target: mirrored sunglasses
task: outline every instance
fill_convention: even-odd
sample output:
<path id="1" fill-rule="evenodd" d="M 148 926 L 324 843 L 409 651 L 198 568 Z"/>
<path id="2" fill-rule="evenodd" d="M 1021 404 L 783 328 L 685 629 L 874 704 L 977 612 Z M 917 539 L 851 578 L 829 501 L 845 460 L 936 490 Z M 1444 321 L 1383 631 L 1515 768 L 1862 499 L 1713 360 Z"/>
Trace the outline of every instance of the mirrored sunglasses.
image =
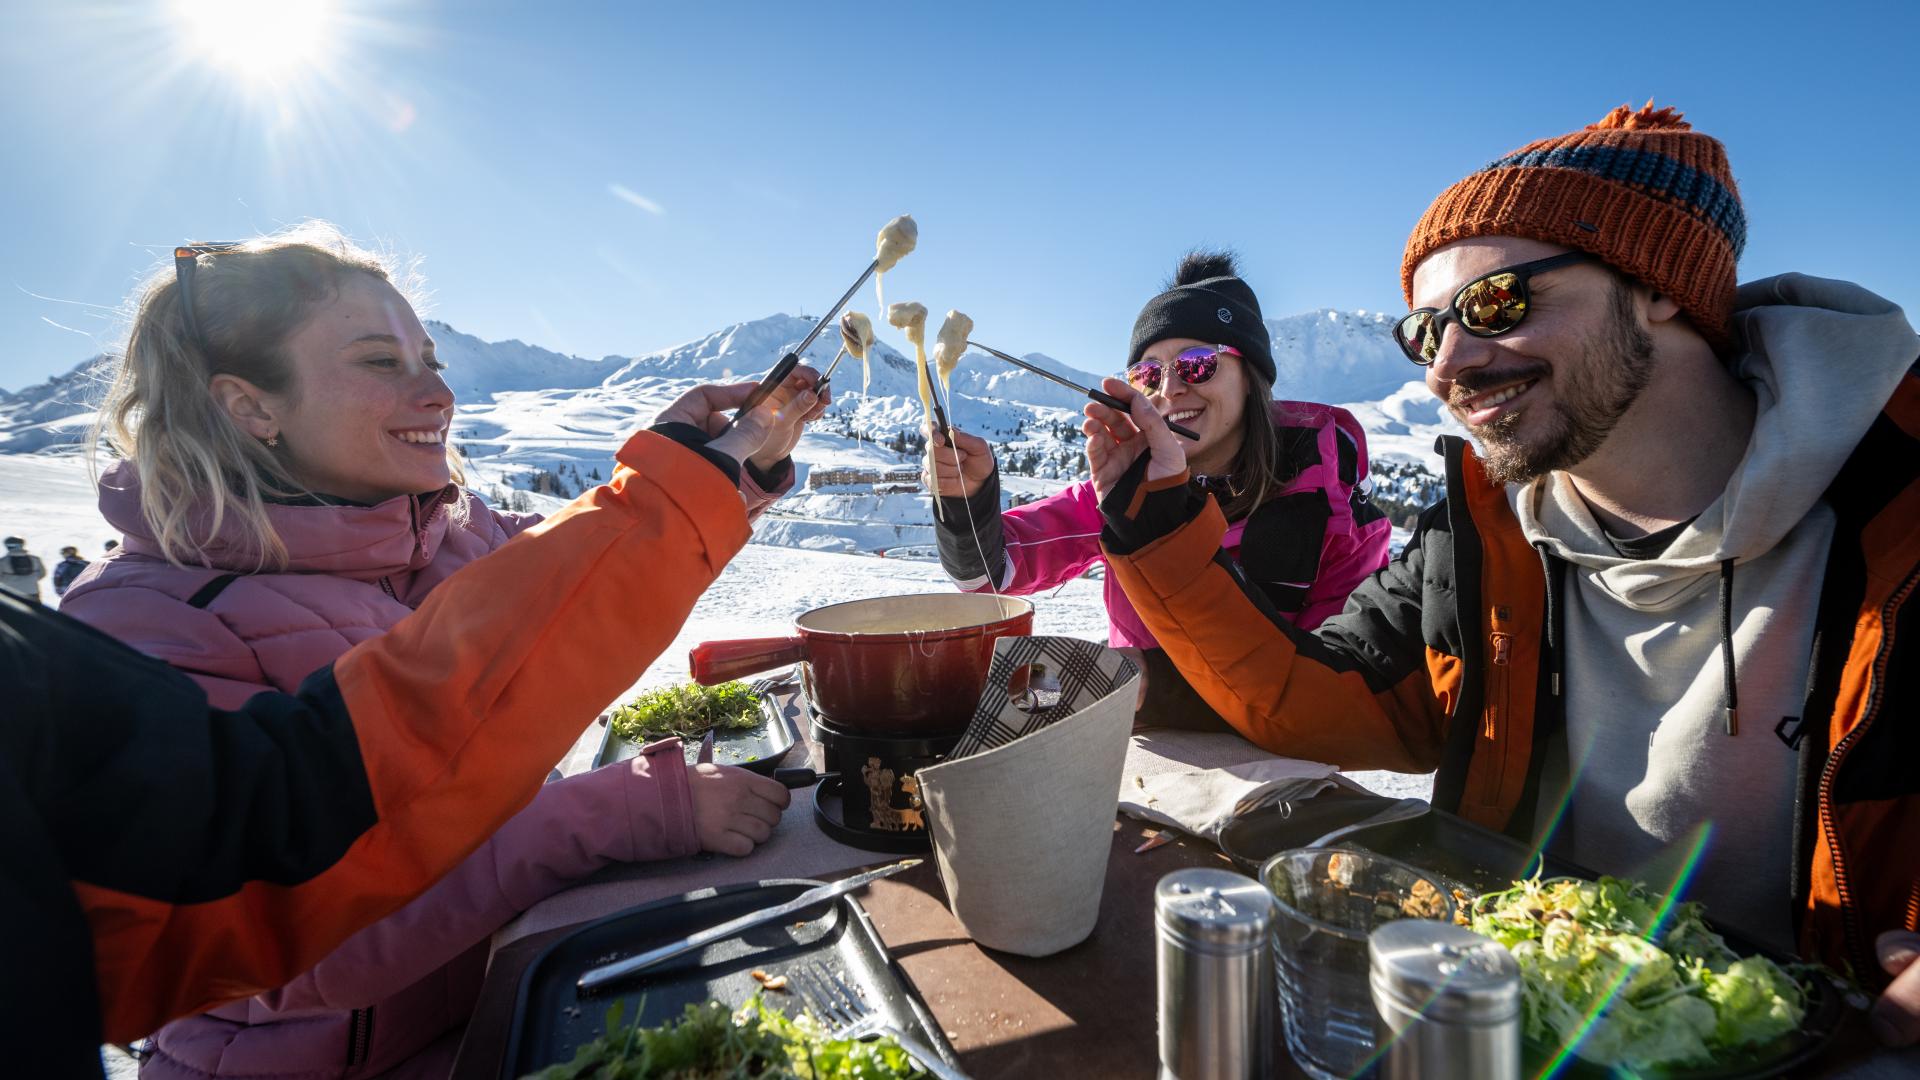
<path id="1" fill-rule="evenodd" d="M 1188 385 L 1201 385 L 1212 379 L 1218 371 L 1219 357 L 1223 355 L 1239 358 L 1242 354 L 1234 347 L 1222 345 L 1202 345 L 1183 350 L 1172 358 L 1171 364 L 1174 374 Z M 1144 359 L 1130 366 L 1125 373 L 1129 384 L 1145 393 L 1152 393 L 1161 389 L 1163 378 L 1163 365 L 1160 360 Z"/>
<path id="2" fill-rule="evenodd" d="M 1508 333 L 1522 323 L 1530 308 L 1529 280 L 1538 274 L 1585 261 L 1598 261 L 1597 257 L 1585 252 L 1571 252 L 1560 255 L 1501 268 L 1466 283 L 1455 294 L 1447 311 L 1423 307 L 1404 316 L 1396 326 L 1394 337 L 1408 359 L 1422 366 L 1432 365 L 1440 350 L 1446 322 L 1455 320 L 1468 334 L 1486 339 Z"/>

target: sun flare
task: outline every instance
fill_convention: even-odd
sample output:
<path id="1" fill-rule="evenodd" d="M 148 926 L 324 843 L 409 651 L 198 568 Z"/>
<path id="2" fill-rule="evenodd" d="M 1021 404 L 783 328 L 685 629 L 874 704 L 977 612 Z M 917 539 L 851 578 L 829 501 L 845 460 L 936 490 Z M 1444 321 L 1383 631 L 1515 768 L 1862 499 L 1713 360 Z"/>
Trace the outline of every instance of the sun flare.
<path id="1" fill-rule="evenodd" d="M 225 69 L 252 84 L 271 84 L 293 79 L 321 65 L 328 56 L 335 20 L 334 5 L 328 0 L 173 0 L 172 9 L 176 25 L 191 59 Z"/>

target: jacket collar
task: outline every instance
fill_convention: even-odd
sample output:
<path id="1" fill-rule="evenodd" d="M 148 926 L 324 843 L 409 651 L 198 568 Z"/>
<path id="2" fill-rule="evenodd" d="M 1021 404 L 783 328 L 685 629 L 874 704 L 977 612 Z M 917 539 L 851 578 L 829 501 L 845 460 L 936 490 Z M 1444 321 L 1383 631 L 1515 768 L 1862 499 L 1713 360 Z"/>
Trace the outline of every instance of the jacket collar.
<path id="1" fill-rule="evenodd" d="M 309 502 L 301 505 L 269 503 L 265 513 L 287 550 L 288 560 L 283 572 L 331 574 L 366 581 L 426 567 L 433 559 L 450 526 L 448 508 L 462 496 L 459 487 L 450 485 L 438 491 L 392 498 L 370 506 Z M 100 477 L 99 506 L 104 517 L 123 534 L 128 552 L 163 558 L 158 544 L 140 509 L 140 478 L 132 461 L 120 461 Z M 262 554 L 231 515 L 214 529 L 210 509 L 197 506 L 190 519 L 190 532 L 202 550 L 187 556 L 190 563 L 229 572 L 250 573 L 259 570 Z"/>

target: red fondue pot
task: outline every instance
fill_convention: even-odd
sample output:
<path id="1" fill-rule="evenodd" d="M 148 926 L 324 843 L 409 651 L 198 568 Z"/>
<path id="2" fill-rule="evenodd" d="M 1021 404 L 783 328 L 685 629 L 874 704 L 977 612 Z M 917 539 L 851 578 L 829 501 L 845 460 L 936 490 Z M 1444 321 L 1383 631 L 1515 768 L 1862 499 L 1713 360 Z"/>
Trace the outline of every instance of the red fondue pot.
<path id="1" fill-rule="evenodd" d="M 795 618 L 795 636 L 700 643 L 690 651 L 690 670 L 695 682 L 712 685 L 800 662 L 809 702 L 824 717 L 840 728 L 866 733 L 912 735 L 959 733 L 965 728 L 983 691 L 996 637 L 1031 635 L 1034 608 L 1023 598 L 973 594 L 935 593 L 857 600 L 813 609 Z"/>

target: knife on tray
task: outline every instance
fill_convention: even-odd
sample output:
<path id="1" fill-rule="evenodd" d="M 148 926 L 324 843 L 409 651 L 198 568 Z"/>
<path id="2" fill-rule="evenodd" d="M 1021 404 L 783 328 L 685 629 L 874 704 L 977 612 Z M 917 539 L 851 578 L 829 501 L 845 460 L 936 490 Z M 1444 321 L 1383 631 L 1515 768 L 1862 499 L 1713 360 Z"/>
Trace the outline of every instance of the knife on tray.
<path id="1" fill-rule="evenodd" d="M 665 961 L 735 935 L 745 930 L 784 918 L 800 911 L 859 889 L 873 882 L 919 865 L 923 860 L 915 858 L 905 860 L 810 889 L 787 903 L 749 913 L 684 938 L 630 957 L 587 970 L 577 981 L 577 989 L 584 994 L 592 992 Z"/>

